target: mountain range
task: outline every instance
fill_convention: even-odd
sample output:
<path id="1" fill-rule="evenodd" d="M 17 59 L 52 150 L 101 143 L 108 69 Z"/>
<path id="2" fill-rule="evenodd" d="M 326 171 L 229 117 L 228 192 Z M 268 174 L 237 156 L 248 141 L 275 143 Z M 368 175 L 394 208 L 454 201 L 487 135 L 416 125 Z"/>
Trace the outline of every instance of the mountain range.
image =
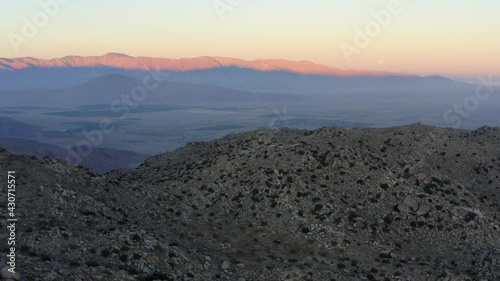
<path id="1" fill-rule="evenodd" d="M 250 61 L 235 58 L 215 57 L 206 57 L 176 59 L 141 57 L 132 57 L 127 55 L 111 53 L 101 56 L 71 56 L 47 60 L 34 58 L 0 58 L 0 90 L 14 90 L 57 89 L 77 86 L 101 76 L 116 74 L 129 76 L 141 80 L 152 72 L 167 79 L 171 82 L 181 82 L 202 85 L 216 86 L 236 90 L 256 92 L 275 93 L 315 94 L 328 95 L 345 92 L 352 93 L 419 91 L 449 92 L 464 91 L 470 92 L 470 86 L 440 76 L 420 77 L 405 74 L 366 70 L 345 70 L 312 63 L 308 61 L 292 61 L 280 59 L 261 59 Z"/>
<path id="2" fill-rule="evenodd" d="M 170 59 L 166 58 L 136 57 L 129 56 L 125 54 L 113 53 L 109 53 L 102 56 L 69 56 L 47 60 L 29 57 L 8 59 L 9 58 L 0 58 L 0 70 L 6 70 L 11 71 L 38 68 L 76 68 L 85 67 L 89 68 L 98 67 L 107 67 L 128 70 L 155 71 L 166 71 L 181 72 L 212 69 L 224 67 L 235 67 L 260 71 L 284 71 L 294 73 L 345 76 L 386 76 L 391 74 L 387 72 L 362 70 L 346 70 L 315 64 L 309 61 L 292 61 L 281 59 L 259 59 L 251 61 L 234 58 L 222 57 L 214 57 L 206 56 L 194 58 Z"/>

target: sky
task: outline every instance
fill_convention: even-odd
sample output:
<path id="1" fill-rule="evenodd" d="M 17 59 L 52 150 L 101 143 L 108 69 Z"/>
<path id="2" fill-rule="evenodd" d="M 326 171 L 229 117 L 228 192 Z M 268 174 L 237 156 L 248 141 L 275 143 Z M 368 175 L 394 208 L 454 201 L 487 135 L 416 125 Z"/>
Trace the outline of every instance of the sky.
<path id="1" fill-rule="evenodd" d="M 364 0 L 352 1 L 330 0 L 99 0 L 38 0 L 0 1 L 0 57 L 10 58 L 19 57 L 55 58 L 70 55 L 101 55 L 112 52 L 123 53 L 133 56 L 143 56 L 173 58 L 208 56 L 236 57 L 241 59 L 280 58 L 292 60 L 307 60 L 320 64 L 346 69 L 364 69 L 423 75 L 442 75 L 455 78 L 474 79 L 481 75 L 500 76 L 500 0 Z"/>

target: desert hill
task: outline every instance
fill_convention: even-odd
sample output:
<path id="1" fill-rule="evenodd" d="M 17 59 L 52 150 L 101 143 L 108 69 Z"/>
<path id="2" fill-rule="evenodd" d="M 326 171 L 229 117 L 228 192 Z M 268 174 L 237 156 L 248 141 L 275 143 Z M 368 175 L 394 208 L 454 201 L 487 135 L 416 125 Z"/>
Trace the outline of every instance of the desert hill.
<path id="1" fill-rule="evenodd" d="M 499 279 L 500 217 L 500 128 L 485 127 L 472 131 L 437 128 L 415 124 L 407 126 L 382 129 L 348 129 L 328 127 L 312 131 L 286 129 L 253 131 L 208 142 L 193 143 L 172 152 L 150 158 L 136 169 L 117 170 L 105 175 L 50 159 L 37 160 L 0 151 L 0 168 L 2 175 L 13 169 L 18 176 L 17 199 L 20 222 L 18 231 L 20 250 L 19 267 L 24 280 L 360 280 L 495 280 Z"/>

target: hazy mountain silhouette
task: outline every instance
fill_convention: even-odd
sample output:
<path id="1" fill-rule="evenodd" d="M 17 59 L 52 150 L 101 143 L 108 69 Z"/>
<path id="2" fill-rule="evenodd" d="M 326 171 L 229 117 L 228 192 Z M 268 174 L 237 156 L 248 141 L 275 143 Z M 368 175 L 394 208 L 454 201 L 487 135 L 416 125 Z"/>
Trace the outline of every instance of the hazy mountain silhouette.
<path id="1" fill-rule="evenodd" d="M 32 105 L 63 106 L 76 106 L 94 104 L 112 104 L 117 101 L 122 103 L 122 96 L 126 95 L 130 97 L 136 87 L 143 87 L 143 82 L 134 78 L 122 75 L 113 74 L 96 78 L 79 86 L 60 89 L 44 90 L 29 90 L 7 91 L 0 92 L 3 99 L 3 106 Z M 164 80 L 145 92 L 145 98 L 140 100 L 141 104 L 181 104 L 188 105 L 192 104 L 223 103 L 227 102 L 232 103 L 236 102 L 248 103 L 260 101 L 268 101 L 285 100 L 291 98 L 291 95 L 279 94 L 262 94 L 245 91 L 233 90 L 216 86 L 204 85 L 198 85 L 181 82 L 172 82 Z"/>
<path id="2" fill-rule="evenodd" d="M 34 125 L 25 123 L 11 118 L 0 116 L 0 137 L 28 138 L 35 138 L 41 136 L 42 132 L 41 132 L 39 127 Z"/>
<path id="3" fill-rule="evenodd" d="M 41 142 L 37 140 L 46 133 L 40 129 L 40 127 L 10 118 L 0 116 L 0 145 L 12 152 L 27 155 L 35 156 L 39 158 L 47 156 L 60 159 L 65 159 L 68 154 L 67 150 L 61 147 Z M 149 156 L 146 154 L 123 150 L 101 147 L 94 147 L 92 153 L 86 157 L 82 157 L 82 166 L 93 169 L 100 172 L 107 172 L 119 168 L 128 167 L 133 168 Z"/>
<path id="4" fill-rule="evenodd" d="M 149 155 L 137 152 L 100 147 L 94 147 L 92 153 L 87 156 L 82 158 L 81 166 L 103 173 L 116 169 L 123 168 L 132 168 L 140 164 L 144 160 L 149 157 Z M 34 156 L 38 158 L 48 157 L 65 160 L 68 154 L 67 150 L 58 146 L 40 142 L 34 140 L 17 138 L 0 137 L 0 146 L 6 148 L 11 152 L 25 155 Z M 72 148 L 75 153 L 76 148 Z"/>

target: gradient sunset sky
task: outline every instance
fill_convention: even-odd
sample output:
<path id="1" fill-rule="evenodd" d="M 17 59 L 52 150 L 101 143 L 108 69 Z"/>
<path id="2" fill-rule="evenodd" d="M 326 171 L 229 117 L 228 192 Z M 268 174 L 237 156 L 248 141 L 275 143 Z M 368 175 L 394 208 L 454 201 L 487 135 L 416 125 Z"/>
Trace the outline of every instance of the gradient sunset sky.
<path id="1" fill-rule="evenodd" d="M 14 34 L 22 36 L 23 18 L 33 21 L 33 15 L 43 10 L 39 4 L 57 0 L 25 0 L 21 1 L 2 1 L 0 5 L 0 57 L 25 57 L 52 58 L 70 55 L 101 55 L 111 52 L 125 53 L 134 56 L 145 56 L 175 58 L 205 56 L 237 57 L 242 59 L 279 58 L 294 60 L 309 60 L 313 62 L 340 68 L 382 70 L 424 75 L 438 74 L 450 77 L 473 79 L 479 75 L 500 75 L 500 0 L 400 0 L 401 12 L 393 15 L 391 22 L 372 38 L 369 45 L 351 56 L 351 61 L 347 61 L 340 47 L 343 43 L 356 46 L 353 39 L 357 28 L 364 29 L 369 22 L 374 20 L 371 13 L 386 10 L 391 0 L 342 1 L 338 0 L 145 0 L 66 0 L 66 4 L 60 5 L 60 9 L 34 36 L 19 46 L 18 53 L 14 50 L 9 38 Z M 214 6 L 242 2 L 224 13 L 222 19 Z"/>

